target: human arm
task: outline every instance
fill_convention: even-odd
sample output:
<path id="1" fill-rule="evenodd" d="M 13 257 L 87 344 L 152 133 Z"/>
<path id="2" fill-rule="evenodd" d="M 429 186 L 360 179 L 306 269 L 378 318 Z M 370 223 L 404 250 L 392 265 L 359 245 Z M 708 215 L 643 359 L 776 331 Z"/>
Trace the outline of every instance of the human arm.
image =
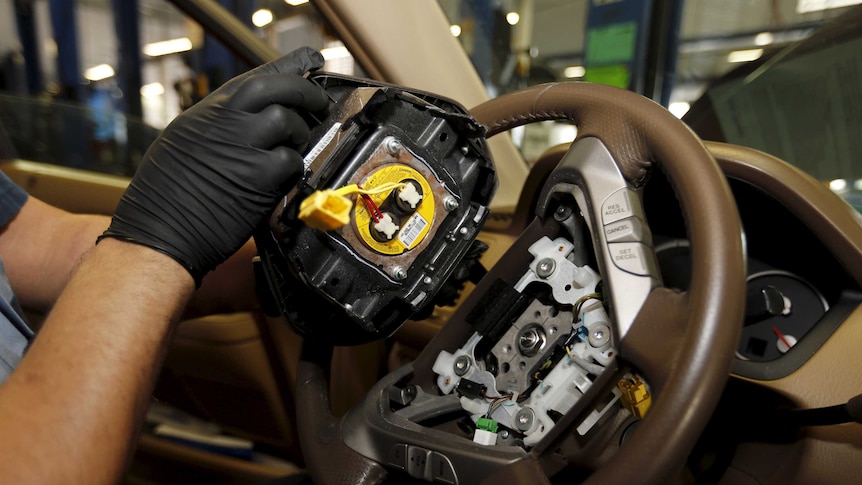
<path id="1" fill-rule="evenodd" d="M 80 266 L 18 368 L 0 388 L 0 475 L 4 483 L 112 483 L 119 477 L 130 454 L 139 425 L 173 325 L 194 289 L 194 283 L 188 272 L 171 258 L 143 246 L 108 239 L 96 247 Z"/>
<path id="2" fill-rule="evenodd" d="M 0 256 L 3 260 L 7 275 L 19 301 L 25 308 L 45 312 L 53 305 L 72 273 L 83 257 L 94 246 L 96 237 L 108 227 L 111 218 L 105 216 L 72 214 L 45 203 L 33 197 L 28 197 L 21 209 L 0 231 Z"/>
<path id="3" fill-rule="evenodd" d="M 45 313 L 53 306 L 74 270 L 88 252 L 94 248 L 96 240 L 110 224 L 110 217 L 101 215 L 75 214 L 59 209 L 31 196 L 15 217 L 0 229 L 0 255 L 4 262 L 6 272 L 18 300 L 24 308 Z M 251 261 L 256 252 L 253 242 L 249 241 L 225 262 L 204 278 L 201 286 L 193 295 L 184 312 L 183 317 L 196 317 L 210 314 L 252 310 L 258 308 Z"/>
<path id="4" fill-rule="evenodd" d="M 327 105 L 324 91 L 301 78 L 300 73 L 323 64 L 321 55 L 304 49 L 230 82 L 178 118 L 150 148 L 101 241 L 77 269 L 21 365 L 0 390 L 0 481 L 52 483 L 106 483 L 116 481 L 125 463 L 174 322 L 193 291 L 196 282 L 244 244 L 303 167 L 298 151 L 308 137 L 308 127 L 293 109 L 318 110 Z"/>

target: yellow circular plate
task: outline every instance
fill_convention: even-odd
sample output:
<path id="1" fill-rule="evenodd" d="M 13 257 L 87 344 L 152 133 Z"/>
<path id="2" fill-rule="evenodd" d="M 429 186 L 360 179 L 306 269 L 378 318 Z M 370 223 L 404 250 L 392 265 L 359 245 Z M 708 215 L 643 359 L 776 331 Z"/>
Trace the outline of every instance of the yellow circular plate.
<path id="1" fill-rule="evenodd" d="M 428 182 L 418 171 L 406 165 L 398 164 L 384 165 L 370 174 L 361 184 L 363 189 L 371 190 L 385 183 L 399 183 L 409 179 L 416 181 L 422 189 L 423 198 L 415 211 L 411 214 L 402 218 L 400 227 L 392 240 L 385 242 L 377 241 L 371 233 L 371 214 L 359 196 L 354 205 L 354 214 L 355 228 L 361 239 L 369 248 L 381 254 L 394 255 L 400 254 L 417 246 L 425 238 L 431 227 L 435 213 L 434 195 Z M 369 196 L 379 207 L 392 192 L 387 191 L 379 194 L 374 194 Z"/>

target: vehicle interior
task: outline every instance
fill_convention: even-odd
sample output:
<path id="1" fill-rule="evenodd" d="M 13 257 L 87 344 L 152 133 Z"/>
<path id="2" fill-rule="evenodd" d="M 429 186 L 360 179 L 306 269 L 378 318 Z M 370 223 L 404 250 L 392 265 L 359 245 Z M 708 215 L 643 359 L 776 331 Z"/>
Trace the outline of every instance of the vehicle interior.
<path id="1" fill-rule="evenodd" d="M 862 170 L 856 164 L 861 142 L 862 8 L 851 1 L 655 0 L 582 1 L 538 0 L 285 1 L 161 0 L 0 1 L 9 35 L 0 91 L 0 169 L 34 196 L 69 211 L 111 214 L 144 150 L 178 112 L 231 76 L 306 44 L 321 50 L 326 60 L 322 75 L 312 75 L 334 101 L 325 117 L 315 118 L 304 180 L 282 206 L 298 208 L 303 196 L 325 189 L 381 184 L 393 167 L 407 167 L 387 192 L 356 197 L 350 224 L 322 230 L 279 209 L 257 234 L 260 310 L 182 321 L 170 348 L 125 484 L 218 483 L 580 483 L 851 484 L 862 474 L 862 355 L 856 350 L 862 340 Z M 379 235 L 379 211 L 399 218 L 398 237 Z M 189 42 L 179 50 L 154 54 L 151 45 L 181 37 Z M 56 18 L 77 18 L 77 38 L 64 37 Z M 81 68 L 114 66 L 106 78 Z M 421 195 L 411 203 L 399 196 L 416 188 Z"/>

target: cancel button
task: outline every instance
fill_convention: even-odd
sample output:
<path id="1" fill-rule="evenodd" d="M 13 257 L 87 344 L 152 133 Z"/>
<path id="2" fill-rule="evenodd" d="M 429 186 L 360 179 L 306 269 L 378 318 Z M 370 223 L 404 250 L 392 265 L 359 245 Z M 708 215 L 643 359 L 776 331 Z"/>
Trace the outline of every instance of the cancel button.
<path id="1" fill-rule="evenodd" d="M 644 225 L 638 217 L 629 217 L 624 219 L 604 226 L 604 231 L 607 242 L 650 242 L 644 241 L 645 237 Z M 645 235 L 648 237 L 648 233 Z"/>
<path id="2" fill-rule="evenodd" d="M 608 248 L 611 260 L 620 269 L 637 275 L 648 276 L 652 274 L 652 256 L 648 246 L 640 243 L 628 242 L 612 243 L 608 244 Z"/>

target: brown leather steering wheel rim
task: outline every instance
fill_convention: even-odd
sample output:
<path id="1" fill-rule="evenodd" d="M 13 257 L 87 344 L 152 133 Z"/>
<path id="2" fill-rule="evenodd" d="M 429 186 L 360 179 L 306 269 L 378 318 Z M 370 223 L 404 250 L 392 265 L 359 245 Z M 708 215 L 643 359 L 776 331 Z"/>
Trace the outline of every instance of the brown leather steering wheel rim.
<path id="1" fill-rule="evenodd" d="M 733 197 L 720 169 L 701 141 L 681 122 L 659 105 L 634 93 L 606 86 L 586 83 L 556 83 L 536 86 L 491 100 L 470 111 L 487 128 L 489 137 L 523 124 L 548 120 L 569 120 L 578 127 L 578 138 L 592 136 L 602 141 L 613 155 L 627 179 L 636 187 L 645 183 L 650 167 L 659 163 L 670 180 L 682 209 L 692 247 L 692 287 L 687 293 L 675 295 L 668 290 L 658 289 L 651 294 L 619 349 L 620 355 L 649 376 L 659 395 L 637 431 L 611 460 L 592 475 L 587 483 L 617 484 L 662 482 L 681 464 L 690 451 L 714 410 L 728 376 L 741 325 L 744 306 L 745 257 L 738 214 Z M 661 321 L 667 305 L 684 305 L 688 312 L 674 330 Z M 656 333 L 679 334 L 679 342 L 657 342 Z"/>
<path id="2" fill-rule="evenodd" d="M 570 120 L 578 126 L 580 137 L 592 136 L 602 141 L 614 157 L 627 179 L 636 187 L 644 184 L 651 166 L 660 164 L 669 178 L 682 207 L 692 247 L 692 278 L 690 291 L 681 294 L 660 287 L 652 292 L 618 350 L 619 355 L 645 374 L 657 398 L 645 419 L 616 455 L 591 475 L 587 482 L 605 484 L 662 483 L 684 461 L 717 404 L 729 372 L 742 321 L 744 306 L 745 261 L 740 225 L 735 203 L 721 171 L 700 140 L 677 119 L 658 105 L 634 93 L 606 86 L 581 83 L 562 83 L 537 86 L 496 98 L 475 108 L 471 113 L 487 128 L 489 137 L 523 124 L 547 120 Z M 343 422 L 335 421 L 328 409 L 328 391 L 324 371 L 311 359 L 304 359 L 297 371 L 297 409 L 300 437 L 310 471 L 316 480 L 327 482 L 377 483 L 386 478 L 385 470 L 378 464 L 348 449 L 341 439 Z M 538 462 L 527 459 L 528 470 L 539 471 Z M 528 475 L 514 481 L 530 483 Z"/>

